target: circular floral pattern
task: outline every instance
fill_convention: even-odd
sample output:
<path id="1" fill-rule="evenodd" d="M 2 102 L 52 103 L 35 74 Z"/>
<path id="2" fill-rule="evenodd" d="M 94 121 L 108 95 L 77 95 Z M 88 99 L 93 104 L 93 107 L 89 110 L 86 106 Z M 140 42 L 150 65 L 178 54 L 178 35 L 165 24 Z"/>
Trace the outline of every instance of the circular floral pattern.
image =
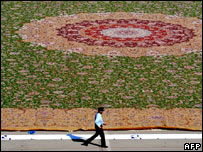
<path id="1" fill-rule="evenodd" d="M 176 43 L 186 42 L 195 35 L 192 29 L 189 29 L 176 24 L 166 23 L 159 21 L 142 20 L 134 19 L 121 19 L 117 20 L 113 19 L 105 19 L 107 20 L 102 20 L 88 21 L 86 20 L 79 23 L 71 24 L 67 24 L 63 27 L 58 29 L 58 36 L 62 36 L 70 41 L 75 41 L 80 43 L 84 43 L 88 45 L 96 45 L 116 47 L 142 47 L 163 46 L 165 45 L 170 46 Z M 79 31 L 85 28 L 84 35 L 80 35 Z"/>
<path id="2" fill-rule="evenodd" d="M 197 18 L 191 17 L 182 17 L 160 14 L 147 14 L 127 12 L 111 12 L 107 13 L 85 13 L 52 17 L 47 17 L 44 19 L 37 21 L 33 21 L 30 23 L 25 23 L 23 27 L 18 31 L 16 32 L 22 36 L 24 42 L 28 42 L 45 47 L 49 50 L 62 50 L 66 53 L 76 52 L 77 53 L 81 53 L 87 55 L 104 55 L 113 57 L 114 56 L 128 56 L 132 57 L 151 56 L 155 56 L 159 57 L 167 55 L 182 55 L 186 53 L 197 52 L 201 53 L 202 47 L 202 21 Z"/>

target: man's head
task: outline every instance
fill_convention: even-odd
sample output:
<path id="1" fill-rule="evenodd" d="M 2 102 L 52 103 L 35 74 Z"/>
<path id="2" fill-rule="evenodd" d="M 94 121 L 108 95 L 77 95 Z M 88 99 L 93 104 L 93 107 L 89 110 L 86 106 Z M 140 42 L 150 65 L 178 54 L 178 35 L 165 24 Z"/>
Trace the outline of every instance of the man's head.
<path id="1" fill-rule="evenodd" d="M 104 108 L 103 107 L 99 107 L 98 110 L 99 113 L 102 114 L 104 110 Z"/>

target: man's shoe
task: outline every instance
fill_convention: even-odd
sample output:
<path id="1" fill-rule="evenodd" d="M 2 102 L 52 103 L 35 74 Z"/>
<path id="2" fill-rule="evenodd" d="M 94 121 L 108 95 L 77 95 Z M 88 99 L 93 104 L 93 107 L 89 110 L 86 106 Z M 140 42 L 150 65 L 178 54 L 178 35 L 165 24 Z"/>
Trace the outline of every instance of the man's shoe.
<path id="1" fill-rule="evenodd" d="M 80 145 L 88 146 L 88 144 L 86 143 L 84 143 Z"/>
<path id="2" fill-rule="evenodd" d="M 100 146 L 103 148 L 108 148 L 108 146 Z"/>

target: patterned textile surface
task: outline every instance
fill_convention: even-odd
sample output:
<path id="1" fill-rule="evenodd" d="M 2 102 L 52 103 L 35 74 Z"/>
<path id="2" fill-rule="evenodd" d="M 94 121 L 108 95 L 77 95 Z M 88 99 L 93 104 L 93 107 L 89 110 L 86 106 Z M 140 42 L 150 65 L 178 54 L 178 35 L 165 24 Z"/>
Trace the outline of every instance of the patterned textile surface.
<path id="1" fill-rule="evenodd" d="M 161 128 L 185 129 L 188 130 L 202 130 L 202 109 L 181 108 L 167 109 L 151 108 L 145 109 L 123 108 L 106 108 L 102 115 L 103 121 L 107 124 L 103 127 L 105 130 L 112 129 L 138 129 Z M 2 109 L 1 120 L 1 130 L 69 130 L 77 130 L 81 129 L 86 130 L 94 130 L 94 117 L 97 111 L 97 110 L 89 108 L 61 109 L 42 108 L 36 109 L 24 109 L 6 108 Z"/>
<path id="2" fill-rule="evenodd" d="M 28 42 L 46 47 L 49 50 L 62 50 L 68 54 L 74 52 L 86 55 L 123 56 L 135 58 L 145 56 L 160 56 L 173 55 L 180 56 L 186 53 L 197 52 L 201 52 L 202 46 L 202 22 L 196 18 L 192 17 L 182 17 L 160 14 L 154 14 L 132 13 L 119 12 L 115 13 L 85 13 L 56 17 L 47 17 L 39 21 L 34 21 L 30 23 L 25 23 L 23 27 L 16 32 L 23 37 L 23 42 Z M 8 108 L 1 108 L 1 130 L 76 130 L 81 129 L 86 130 L 90 130 L 94 129 L 94 116 L 97 110 L 89 108 L 57 109 L 44 108 L 32 109 Z M 132 108 L 107 108 L 103 115 L 104 122 L 108 124 L 103 129 L 135 129 L 158 128 L 170 128 L 194 130 L 202 130 L 202 109 L 188 108 L 181 108 L 163 109 L 157 108 L 135 109 L 132 105 Z M 94 81 L 91 83 L 99 83 Z M 60 92 L 55 93 L 60 95 Z M 18 83 L 25 83 L 20 81 Z"/>

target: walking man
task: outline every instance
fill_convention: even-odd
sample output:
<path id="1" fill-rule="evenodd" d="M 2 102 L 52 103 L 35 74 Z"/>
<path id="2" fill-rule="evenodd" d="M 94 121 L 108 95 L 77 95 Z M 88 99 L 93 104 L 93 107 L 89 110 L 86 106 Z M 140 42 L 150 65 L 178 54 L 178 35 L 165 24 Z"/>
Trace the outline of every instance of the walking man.
<path id="1" fill-rule="evenodd" d="M 89 143 L 93 140 L 99 135 L 100 135 L 101 139 L 101 147 L 106 148 L 108 148 L 108 146 L 106 146 L 105 138 L 104 133 L 102 127 L 104 125 L 106 125 L 103 121 L 101 114 L 103 113 L 104 109 L 103 107 L 99 107 L 98 110 L 98 112 L 95 116 L 95 125 L 96 133 L 91 137 L 85 141 L 82 145 L 88 146 Z"/>

